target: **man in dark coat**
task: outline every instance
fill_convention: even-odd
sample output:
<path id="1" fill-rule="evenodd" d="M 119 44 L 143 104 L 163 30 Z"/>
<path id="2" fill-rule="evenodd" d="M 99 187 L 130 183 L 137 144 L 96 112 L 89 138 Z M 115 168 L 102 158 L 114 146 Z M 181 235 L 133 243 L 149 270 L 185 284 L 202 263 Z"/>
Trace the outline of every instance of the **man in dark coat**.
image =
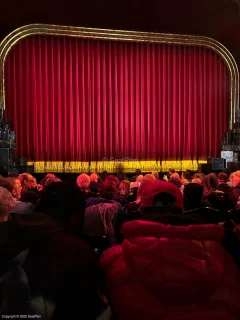
<path id="1" fill-rule="evenodd" d="M 30 249 L 28 258 L 22 269 L 21 261 L 16 269 L 21 271 L 20 277 L 12 283 L 13 288 L 16 284 L 15 291 L 21 286 L 21 292 L 25 292 L 25 300 L 29 300 L 29 284 L 32 291 L 39 289 L 41 293 L 47 283 L 51 283 L 57 293 L 55 297 L 56 305 L 54 313 L 54 319 L 66 319 L 83 318 L 87 320 L 91 320 L 96 319 L 96 314 L 99 310 L 99 300 L 98 296 L 99 280 L 99 270 L 94 252 L 89 246 L 79 239 L 65 233 L 61 226 L 53 221 L 50 217 L 41 213 L 23 214 L 11 214 L 10 212 L 15 203 L 11 194 L 4 188 L 0 187 L 0 255 L 1 261 L 0 276 L 9 271 L 9 267 L 16 256 L 26 249 Z M 10 310 L 22 304 L 23 297 L 18 295 L 14 295 L 15 300 L 10 300 L 14 305 L 6 310 Z M 23 312 L 27 312 L 27 310 L 15 309 L 14 313 Z M 17 299 L 21 299 L 21 304 Z"/>

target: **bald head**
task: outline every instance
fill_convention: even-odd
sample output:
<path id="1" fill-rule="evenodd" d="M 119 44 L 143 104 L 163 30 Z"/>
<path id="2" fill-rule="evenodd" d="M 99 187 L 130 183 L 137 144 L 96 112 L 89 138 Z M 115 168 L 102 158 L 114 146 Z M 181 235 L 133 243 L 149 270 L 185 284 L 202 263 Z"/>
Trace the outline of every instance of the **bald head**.
<path id="1" fill-rule="evenodd" d="M 19 176 L 19 177 L 22 187 L 22 188 L 27 189 L 32 189 L 34 186 L 36 182 L 36 179 L 30 174 L 28 173 L 24 173 Z"/>

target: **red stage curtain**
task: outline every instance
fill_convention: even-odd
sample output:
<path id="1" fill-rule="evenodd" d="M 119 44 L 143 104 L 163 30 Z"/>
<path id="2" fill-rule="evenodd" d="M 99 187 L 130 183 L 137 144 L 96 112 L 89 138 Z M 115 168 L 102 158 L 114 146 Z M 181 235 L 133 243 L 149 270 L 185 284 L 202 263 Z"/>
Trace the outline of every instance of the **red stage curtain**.
<path id="1" fill-rule="evenodd" d="M 133 43 L 44 36 L 32 36 L 22 40 L 13 47 L 8 55 L 5 66 L 6 109 L 8 118 L 13 121 L 16 132 L 20 155 L 34 161 L 99 161 L 104 158 L 150 160 L 173 160 L 204 159 L 219 156 L 221 135 L 227 131 L 229 110 L 228 95 L 228 71 L 223 61 L 213 52 L 204 48 L 162 44 Z"/>

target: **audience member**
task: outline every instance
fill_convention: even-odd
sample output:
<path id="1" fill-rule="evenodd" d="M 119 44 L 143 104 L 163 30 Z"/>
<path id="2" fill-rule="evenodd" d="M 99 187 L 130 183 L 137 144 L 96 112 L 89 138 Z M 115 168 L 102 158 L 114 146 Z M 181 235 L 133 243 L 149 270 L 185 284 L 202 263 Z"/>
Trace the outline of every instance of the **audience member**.
<path id="1" fill-rule="evenodd" d="M 80 174 L 77 178 L 77 184 L 81 191 L 87 192 L 91 191 L 89 189 L 90 182 L 90 178 L 87 174 L 84 173 Z"/>
<path id="2" fill-rule="evenodd" d="M 28 173 L 20 175 L 20 180 L 16 177 L 0 178 L 0 256 L 1 260 L 0 275 L 7 275 L 1 283 L 7 291 L 9 281 L 19 294 L 19 298 L 7 293 L 8 309 L 13 307 L 13 313 L 29 314 L 30 292 L 47 284 L 52 284 L 58 294 L 53 297 L 57 303 L 52 320 L 58 320 L 82 317 L 86 320 L 95 320 L 104 304 L 99 297 L 99 271 L 94 250 L 105 251 L 101 257 L 100 263 L 104 272 L 106 291 L 113 310 L 113 316 L 120 320 L 136 319 L 143 320 L 165 318 L 169 317 L 179 319 L 187 318 L 236 319 L 240 316 L 239 298 L 240 294 L 238 272 L 231 257 L 224 251 L 223 246 L 232 256 L 237 263 L 240 259 L 236 258 L 237 247 L 229 236 L 230 229 L 225 235 L 221 226 L 209 224 L 207 218 L 203 215 L 189 213 L 184 215 L 183 210 L 188 211 L 199 208 L 212 206 L 227 213 L 232 204 L 223 205 L 226 193 L 235 206 L 240 203 L 240 170 L 231 174 L 230 181 L 233 188 L 228 186 L 228 176 L 224 173 L 204 175 L 200 173 L 194 174 L 193 179 L 191 170 L 182 173 L 182 181 L 175 169 L 169 169 L 168 182 L 160 180 L 157 170 L 143 176 L 138 169 L 130 184 L 122 169 L 115 175 L 102 174 L 103 182 L 99 183 L 99 177 L 97 173 L 79 175 L 76 183 L 64 183 L 53 174 L 47 174 L 40 183 L 44 188 L 40 193 L 36 187 L 36 179 Z M 27 249 L 29 253 L 25 262 L 9 273 L 9 265 L 22 251 Z M 130 294 L 134 299 L 120 299 Z M 32 203 L 21 202 L 20 197 L 25 201 L 30 198 Z M 101 239 L 105 239 L 102 247 L 98 244 Z M 146 276 L 146 266 L 151 276 Z M 106 250 L 110 244 L 114 247 Z"/>
<path id="3" fill-rule="evenodd" d="M 185 185 L 183 185 L 179 176 L 178 174 L 178 178 L 174 175 L 176 174 L 172 174 L 172 175 L 168 181 L 172 183 L 178 187 L 183 194 L 184 186 Z"/>
<path id="4" fill-rule="evenodd" d="M 79 189 L 76 183 L 75 183 L 54 182 L 50 184 L 43 190 L 41 199 L 36 209 L 36 211 L 45 213 L 50 216 L 53 220 L 61 225 L 64 229 L 64 230 L 73 234 L 80 232 L 84 222 L 85 198 L 84 192 Z"/>
<path id="5" fill-rule="evenodd" d="M 171 177 L 172 174 L 175 173 L 175 169 L 173 168 L 169 168 L 168 172 L 168 176 Z"/>
<path id="6" fill-rule="evenodd" d="M 127 180 L 122 180 L 119 187 L 120 191 L 120 195 L 122 195 L 126 197 L 127 198 L 128 198 L 130 190 L 130 182 Z"/>
<path id="7" fill-rule="evenodd" d="M 185 170 L 187 171 L 182 172 L 181 178 L 182 180 L 182 184 L 185 185 L 191 182 L 192 176 L 190 171 L 189 170 Z"/>
<path id="8" fill-rule="evenodd" d="M 135 182 L 137 177 L 142 174 L 140 169 L 136 169 L 135 174 L 134 176 L 130 178 L 130 182 Z"/>
<path id="9" fill-rule="evenodd" d="M 156 178 L 157 181 L 159 179 L 159 175 L 158 171 L 152 171 L 152 175 Z"/>
<path id="10" fill-rule="evenodd" d="M 218 190 L 220 190 L 224 192 L 229 192 L 231 190 L 229 186 L 228 187 L 229 178 L 227 174 L 223 172 L 219 172 L 217 175 L 218 183 Z"/>
<path id="11" fill-rule="evenodd" d="M 240 205 L 240 170 L 233 172 L 230 177 L 230 181 L 233 188 L 232 187 L 231 193 L 231 197 L 233 204 L 234 208 L 235 207 Z"/>
<path id="12" fill-rule="evenodd" d="M 203 179 L 205 175 L 203 173 L 199 172 L 198 172 L 194 174 L 193 177 L 194 179 L 198 179 L 202 180 Z"/>
<path id="13" fill-rule="evenodd" d="M 176 173 L 176 175 L 177 175 L 179 174 L 175 172 L 175 169 L 173 168 L 169 168 L 168 173 L 169 174 L 165 174 L 163 177 L 164 182 L 165 181 L 169 181 L 170 177 L 172 177 L 172 175 Z"/>
<path id="14" fill-rule="evenodd" d="M 146 174 L 143 178 L 143 179 L 138 189 L 137 194 L 137 202 L 140 202 L 141 200 L 141 196 L 144 189 L 146 185 L 150 184 L 151 183 L 156 180 L 155 176 L 151 174 Z"/>
<path id="15" fill-rule="evenodd" d="M 99 177 L 97 173 L 92 173 L 90 176 L 90 183 L 93 182 L 98 183 Z"/>
<path id="16" fill-rule="evenodd" d="M 27 173 L 23 173 L 19 175 L 19 177 L 21 184 L 22 188 L 21 192 L 21 196 L 20 200 L 24 202 L 30 202 L 34 204 L 36 204 L 38 200 L 39 196 L 39 193 L 36 189 L 35 191 L 35 186 L 36 180 L 31 174 Z"/>
<path id="17" fill-rule="evenodd" d="M 18 228 L 15 225 L 8 221 L 9 219 L 10 213 L 16 204 L 14 199 L 10 192 L 4 187 L 0 186 L 0 252 L 1 264 L 0 268 L 1 286 L 1 314 L 5 314 L 7 318 L 10 313 L 13 317 L 20 314 L 29 314 L 30 310 L 30 290 L 28 280 L 22 265 L 27 254 L 21 251 L 28 248 L 26 244 L 23 243 L 23 238 L 19 236 Z"/>
<path id="18" fill-rule="evenodd" d="M 199 178 L 193 178 L 192 181 L 192 183 L 197 183 L 201 185 L 202 185 L 202 180 Z"/>
<path id="19" fill-rule="evenodd" d="M 46 180 L 45 184 L 45 188 L 49 186 L 51 184 L 57 182 L 62 182 L 59 178 L 55 177 L 50 177 Z"/>
<path id="20" fill-rule="evenodd" d="M 114 183 L 115 187 L 118 188 L 119 188 L 120 183 L 118 179 L 115 175 L 109 175 L 105 178 L 105 182 L 109 183 L 110 182 Z"/>
<path id="21" fill-rule="evenodd" d="M 37 181 L 35 177 L 33 177 L 33 179 L 32 190 L 36 192 L 41 191 L 43 188 L 41 184 L 37 184 Z"/>
<path id="22" fill-rule="evenodd" d="M 130 191 L 128 201 L 131 202 L 136 201 L 137 197 L 137 194 L 138 188 L 140 184 L 140 182 L 138 181 L 134 182 L 130 182 Z"/>
<path id="23" fill-rule="evenodd" d="M 1 179 L 0 182 L 0 186 L 1 186 L 7 189 L 12 195 L 15 201 L 15 205 L 12 209 L 12 212 L 21 214 L 22 213 L 26 213 L 28 214 L 33 212 L 34 210 L 34 205 L 32 204 L 33 203 L 20 201 L 21 196 L 21 192 L 22 188 L 19 178 L 15 177 L 6 177 L 8 178 Z"/>
<path id="24" fill-rule="evenodd" d="M 90 187 L 90 192 L 97 194 L 99 189 L 99 177 L 97 173 L 92 173 L 90 176 L 90 182 L 89 189 Z"/>
<path id="25" fill-rule="evenodd" d="M 82 241 L 63 232 L 62 228 L 48 217 L 47 215 L 39 213 L 20 215 L 15 215 L 9 220 L 10 212 L 14 206 L 15 202 L 11 194 L 4 188 L 0 186 L 0 250 L 1 264 L 0 268 L 2 293 L 4 292 L 4 297 L 1 297 L 1 301 L 5 298 L 7 304 L 4 310 L 4 314 L 32 314 L 31 309 L 29 312 L 30 302 L 30 292 L 28 279 L 30 278 L 31 292 L 36 281 L 42 290 L 44 285 L 50 281 L 51 285 L 55 287 L 57 294 L 54 298 L 56 302 L 56 307 L 54 311 L 53 319 L 74 319 L 83 317 L 88 320 L 97 319 L 102 303 L 99 298 L 99 273 L 95 255 L 92 249 Z M 13 260 L 24 250 L 30 248 L 30 253 L 23 270 L 21 263 Z"/>
<path id="26" fill-rule="evenodd" d="M 114 313 L 119 320 L 137 319 L 142 320 L 166 318 L 183 319 L 201 319 L 205 318 L 214 319 L 237 319 L 240 315 L 239 301 L 240 293 L 239 271 L 230 255 L 222 248 L 221 243 L 224 237 L 224 231 L 222 227 L 217 225 L 193 225 L 185 221 L 186 226 L 171 225 L 167 222 L 167 225 L 157 222 L 163 219 L 162 215 L 154 216 L 143 212 L 142 220 L 127 222 L 123 225 L 122 232 L 124 239 L 122 245 L 110 248 L 102 254 L 100 263 L 104 272 L 106 292 Z M 158 206 L 182 208 L 182 195 L 178 188 L 169 182 L 156 181 L 143 188 L 141 207 Z M 184 225 L 184 217 L 179 216 L 178 220 Z M 127 296 L 133 299 L 121 299 Z M 226 289 L 229 294 L 225 295 Z"/>
<path id="27" fill-rule="evenodd" d="M 84 218 L 84 225 L 83 230 L 84 234 L 89 235 L 96 237 L 106 237 L 111 245 L 116 244 L 114 226 L 118 213 L 119 209 L 119 205 L 116 203 L 102 203 L 97 204 L 86 208 Z"/>
<path id="28" fill-rule="evenodd" d="M 29 288 L 28 277 L 32 280 L 32 276 L 42 289 L 44 284 L 50 281 L 51 285 L 55 287 L 57 293 L 56 300 L 56 307 L 54 311 L 53 319 L 72 319 L 84 317 L 84 319 L 92 320 L 97 318 L 99 309 L 99 298 L 98 294 L 99 282 L 99 273 L 94 252 L 84 242 L 65 233 L 60 226 L 51 220 L 47 215 L 38 213 L 21 215 L 14 215 L 13 219 L 8 219 L 10 212 L 15 204 L 14 200 L 10 193 L 4 188 L 0 187 L 0 254 L 1 260 L 0 273 L 7 272 L 7 281 L 4 281 L 5 285 L 5 298 L 8 304 L 5 312 L 12 314 L 28 314 L 29 310 L 22 307 L 29 307 Z M 20 253 L 30 247 L 30 252 L 28 261 L 24 268 L 20 265 L 14 262 L 13 269 L 9 267 L 9 263 Z M 30 281 L 31 286 L 34 282 Z"/>
<path id="29" fill-rule="evenodd" d="M 130 182 L 127 180 L 122 180 L 120 183 L 119 188 L 119 192 L 115 198 L 113 198 L 124 206 L 127 204 L 129 198 L 130 190 Z"/>
<path id="30" fill-rule="evenodd" d="M 180 176 L 177 172 L 173 172 L 175 173 L 172 173 L 170 178 L 175 178 L 179 180 L 181 180 Z"/>
<path id="31" fill-rule="evenodd" d="M 108 172 L 107 171 L 103 171 L 100 175 L 100 182 L 106 181 L 105 180 L 108 175 Z"/>
<path id="32" fill-rule="evenodd" d="M 144 177 L 143 175 L 139 175 L 136 177 L 136 181 L 135 184 L 137 181 L 139 187 L 139 185 L 140 185 Z M 133 181 L 132 183 L 134 183 Z"/>
<path id="33" fill-rule="evenodd" d="M 130 217 L 134 212 L 138 211 L 141 201 L 141 199 L 142 193 L 145 187 L 149 184 L 156 180 L 155 176 L 151 174 L 146 174 L 143 178 L 143 179 L 139 187 L 137 188 L 136 189 L 137 194 L 136 195 L 136 200 L 127 204 L 126 207 L 126 211 Z"/>
<path id="34" fill-rule="evenodd" d="M 116 187 L 114 182 L 110 181 L 105 181 L 101 183 L 99 190 L 99 196 L 97 197 L 89 197 L 86 201 L 86 208 L 100 203 L 111 203 L 118 202 L 114 200 L 117 196 L 119 192 L 119 191 Z"/>
<path id="35" fill-rule="evenodd" d="M 142 214 L 151 220 L 155 219 L 155 216 L 160 214 L 167 213 L 177 213 L 182 214 L 183 204 L 182 194 L 178 187 L 173 184 L 173 183 L 157 180 L 148 185 L 144 187 L 141 200 L 140 207 Z"/>
<path id="36" fill-rule="evenodd" d="M 127 176 L 126 175 L 123 171 L 123 170 L 120 169 L 117 173 L 117 177 L 120 182 L 123 180 L 128 180 Z"/>
<path id="37" fill-rule="evenodd" d="M 57 177 L 55 175 L 51 173 L 47 173 L 44 178 L 40 181 L 40 183 L 42 187 L 43 188 L 44 188 L 46 183 L 48 180 L 49 179 L 53 179 Z"/>
<path id="38" fill-rule="evenodd" d="M 23 191 L 25 189 L 29 190 L 33 188 L 35 181 L 35 179 L 31 174 L 27 173 L 23 173 L 19 175 L 19 177 L 22 187 Z"/>
<path id="39" fill-rule="evenodd" d="M 203 178 L 202 183 L 204 190 L 204 199 L 211 203 L 214 208 L 218 209 L 219 207 L 218 197 L 219 198 L 223 198 L 224 197 L 224 193 L 223 192 L 218 190 L 218 181 L 216 175 L 213 173 L 211 173 L 209 174 Z"/>
<path id="40" fill-rule="evenodd" d="M 222 206 L 221 206 L 224 211 L 234 208 L 234 205 L 232 199 L 232 187 L 229 186 L 229 178 L 227 174 L 223 172 L 219 172 L 217 176 L 218 182 L 218 190 L 223 192 L 224 193 L 223 195 L 224 201 Z"/>
<path id="41" fill-rule="evenodd" d="M 203 186 L 197 183 L 190 183 L 186 185 L 183 191 L 184 196 L 183 201 L 184 199 L 184 207 L 185 211 L 191 210 L 202 207 L 209 207 L 213 206 L 208 202 L 209 201 L 203 200 Z"/>
<path id="42" fill-rule="evenodd" d="M 124 216 L 124 210 L 118 198 L 117 202 L 115 199 L 117 199 L 119 190 L 116 187 L 114 182 L 110 181 L 106 181 L 101 184 L 100 191 L 100 197 L 92 197 L 87 199 L 86 204 L 85 217 L 88 216 L 87 224 L 92 221 L 90 217 L 92 215 L 98 219 L 105 215 L 106 210 L 113 210 L 108 208 L 113 208 L 115 213 L 117 207 L 117 214 L 111 215 L 114 219 L 114 222 L 112 222 L 114 229 L 114 237 L 112 231 L 109 235 L 109 239 L 110 243 L 112 243 L 120 238 L 120 226 L 123 220 L 125 220 L 121 218 Z M 91 228 L 94 228 L 94 225 L 91 225 Z M 114 203 L 114 207 L 108 205 L 113 205 Z M 88 227 L 88 231 L 91 229 Z M 93 212 L 94 209 L 94 214 Z M 85 231 L 86 233 L 86 228 Z"/>
<path id="43" fill-rule="evenodd" d="M 15 205 L 15 201 L 13 197 L 9 191 L 5 188 L 1 186 L 0 187 L 0 223 L 7 221 L 11 211 L 14 207 Z M 2 233 L 0 233 L 0 236 L 6 236 Z M 1 243 L 2 245 L 2 240 Z"/>

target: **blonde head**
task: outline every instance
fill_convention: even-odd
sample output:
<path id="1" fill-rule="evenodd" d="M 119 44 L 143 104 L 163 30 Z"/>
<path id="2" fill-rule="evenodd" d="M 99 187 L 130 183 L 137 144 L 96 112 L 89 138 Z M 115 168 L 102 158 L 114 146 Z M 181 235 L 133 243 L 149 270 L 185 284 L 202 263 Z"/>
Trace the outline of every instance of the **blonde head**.
<path id="1" fill-rule="evenodd" d="M 197 183 L 201 185 L 202 185 L 202 180 L 198 178 L 193 178 L 192 181 L 192 183 Z"/>
<path id="2" fill-rule="evenodd" d="M 83 173 L 81 174 L 77 177 L 77 184 L 79 188 L 84 190 L 88 188 L 90 184 L 90 178 L 87 174 Z"/>
<path id="3" fill-rule="evenodd" d="M 232 184 L 233 187 L 236 187 L 240 182 L 240 170 L 233 172 L 230 176 L 230 180 Z"/>
<path id="4" fill-rule="evenodd" d="M 92 173 L 90 176 L 90 182 L 96 182 L 97 184 L 99 177 L 97 173 Z"/>
<path id="5" fill-rule="evenodd" d="M 141 182 L 143 180 L 144 176 L 142 175 L 140 175 L 136 177 L 136 181 Z"/>
<path id="6" fill-rule="evenodd" d="M 159 177 L 158 171 L 153 171 L 152 173 L 153 177 L 154 175 L 157 180 Z"/>
<path id="7" fill-rule="evenodd" d="M 140 186 L 138 189 L 137 196 L 137 198 L 140 198 L 144 189 L 146 186 L 147 185 L 153 182 L 154 181 L 156 181 L 155 175 L 154 177 L 152 174 L 146 174 L 144 177 Z"/>

